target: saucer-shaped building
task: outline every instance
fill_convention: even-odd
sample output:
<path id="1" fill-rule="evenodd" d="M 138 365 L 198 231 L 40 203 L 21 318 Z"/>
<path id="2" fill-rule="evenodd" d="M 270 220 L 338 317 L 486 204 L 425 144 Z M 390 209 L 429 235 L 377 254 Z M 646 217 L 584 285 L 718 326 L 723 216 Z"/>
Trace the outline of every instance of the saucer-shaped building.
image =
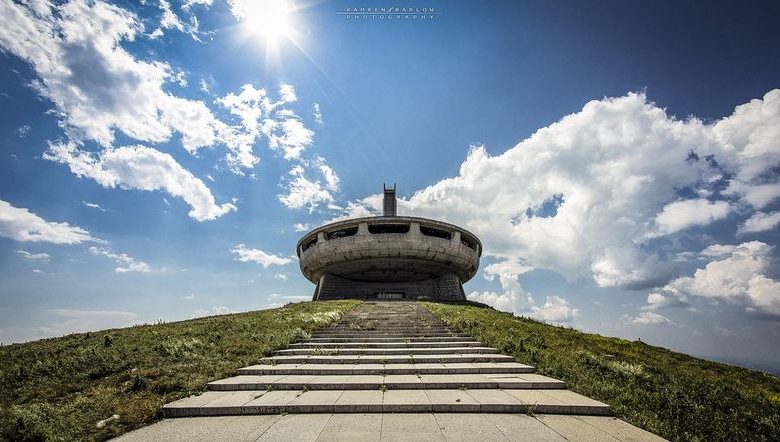
<path id="1" fill-rule="evenodd" d="M 395 186 L 384 189 L 384 216 L 359 218 L 340 221 L 325 225 L 306 234 L 297 244 L 297 253 L 301 270 L 306 278 L 317 285 L 312 300 L 345 299 L 423 299 L 466 300 L 462 284 L 472 278 L 477 271 L 482 249 L 481 243 L 475 235 L 460 227 L 436 220 L 414 217 L 396 216 Z"/>

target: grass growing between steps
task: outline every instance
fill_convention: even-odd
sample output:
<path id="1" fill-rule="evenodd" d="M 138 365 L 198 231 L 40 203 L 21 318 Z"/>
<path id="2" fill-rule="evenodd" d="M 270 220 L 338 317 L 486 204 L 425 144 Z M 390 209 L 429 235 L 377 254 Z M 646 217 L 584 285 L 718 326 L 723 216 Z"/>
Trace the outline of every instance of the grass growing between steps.
<path id="1" fill-rule="evenodd" d="M 105 440 L 161 418 L 161 408 L 165 403 L 203 391 L 208 382 L 233 375 L 238 368 L 256 363 L 259 358 L 308 336 L 311 331 L 338 320 L 343 313 L 357 306 L 360 301 L 330 301 L 291 304 L 281 308 L 190 320 L 166 324 L 148 325 L 80 334 L 0 347 L 0 440 Z"/>
<path id="2" fill-rule="evenodd" d="M 482 307 L 424 302 L 422 305 L 448 324 L 507 354 L 514 356 L 518 362 L 536 366 L 539 373 L 565 381 L 569 389 L 609 404 L 615 415 L 633 424 L 671 440 L 780 441 L 780 378 L 760 372 L 704 360 L 638 342 L 586 333 L 547 324 Z"/>

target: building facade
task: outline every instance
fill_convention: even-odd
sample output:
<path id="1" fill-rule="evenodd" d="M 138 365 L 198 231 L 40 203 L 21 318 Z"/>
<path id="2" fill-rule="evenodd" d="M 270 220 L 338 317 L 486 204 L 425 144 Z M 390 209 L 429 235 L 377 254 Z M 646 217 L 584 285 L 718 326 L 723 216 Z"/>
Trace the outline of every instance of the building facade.
<path id="1" fill-rule="evenodd" d="M 466 300 L 462 285 L 477 273 L 482 246 L 477 236 L 460 227 L 440 221 L 425 218 L 396 216 L 395 188 L 384 187 L 383 216 L 369 217 L 338 221 L 318 228 L 308 233 L 298 242 L 296 250 L 301 270 L 306 278 L 316 285 L 313 300 L 340 299 L 429 299 Z"/>

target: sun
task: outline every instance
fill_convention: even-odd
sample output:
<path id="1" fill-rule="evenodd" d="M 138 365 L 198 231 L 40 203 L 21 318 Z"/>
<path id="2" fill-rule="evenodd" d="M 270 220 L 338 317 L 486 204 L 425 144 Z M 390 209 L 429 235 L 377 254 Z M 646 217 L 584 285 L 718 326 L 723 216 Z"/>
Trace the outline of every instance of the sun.
<path id="1" fill-rule="evenodd" d="M 295 9 L 294 5 L 288 0 L 239 0 L 234 3 L 234 13 L 238 16 L 245 31 L 251 34 L 260 36 L 269 47 L 275 47 L 283 37 L 291 38 L 294 31 L 292 20 Z"/>

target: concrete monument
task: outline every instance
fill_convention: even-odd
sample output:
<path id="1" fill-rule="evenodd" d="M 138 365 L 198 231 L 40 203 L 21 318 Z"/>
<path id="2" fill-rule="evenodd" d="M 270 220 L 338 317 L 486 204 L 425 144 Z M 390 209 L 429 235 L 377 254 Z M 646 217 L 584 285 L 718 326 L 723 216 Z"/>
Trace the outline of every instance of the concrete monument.
<path id="1" fill-rule="evenodd" d="M 396 215 L 396 186 L 384 187 L 383 215 L 339 221 L 320 227 L 304 235 L 297 245 L 300 268 L 307 279 L 316 284 L 313 300 L 339 299 L 425 299 L 466 300 L 462 284 L 472 278 L 477 271 L 482 249 L 481 243 L 475 235 L 458 226 L 431 219 Z"/>

